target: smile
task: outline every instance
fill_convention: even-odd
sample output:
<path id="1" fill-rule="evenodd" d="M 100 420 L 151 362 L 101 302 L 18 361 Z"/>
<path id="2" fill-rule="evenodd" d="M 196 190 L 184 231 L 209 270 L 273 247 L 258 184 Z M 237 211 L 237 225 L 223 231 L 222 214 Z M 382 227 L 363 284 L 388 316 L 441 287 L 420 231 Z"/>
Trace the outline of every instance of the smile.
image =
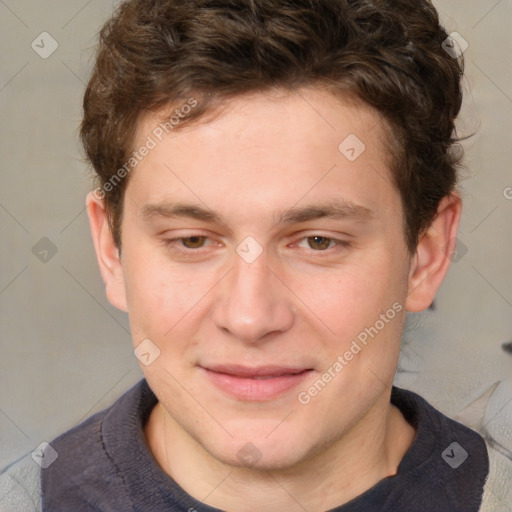
<path id="1" fill-rule="evenodd" d="M 269 366 L 254 368 L 232 365 L 200 367 L 209 381 L 218 389 L 236 399 L 246 401 L 265 401 L 277 398 L 302 383 L 311 373 L 312 369 Z"/>

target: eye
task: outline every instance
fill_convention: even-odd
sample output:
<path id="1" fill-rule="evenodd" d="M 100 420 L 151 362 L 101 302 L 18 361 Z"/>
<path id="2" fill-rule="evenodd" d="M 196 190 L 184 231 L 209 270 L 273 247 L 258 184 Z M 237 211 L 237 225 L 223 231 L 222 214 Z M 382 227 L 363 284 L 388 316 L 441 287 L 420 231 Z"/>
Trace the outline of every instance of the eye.
<path id="1" fill-rule="evenodd" d="M 337 242 L 331 238 L 326 237 L 317 235 L 311 236 L 304 239 L 306 241 L 309 248 L 315 250 L 320 251 L 324 251 L 332 247 L 337 245 Z"/>
<path id="2" fill-rule="evenodd" d="M 208 237 L 204 236 L 189 236 L 191 237 L 187 237 L 178 239 L 184 247 L 188 248 L 189 249 L 197 249 L 203 247 Z"/>
<path id="3" fill-rule="evenodd" d="M 163 239 L 163 243 L 166 248 L 176 254 L 193 255 L 197 252 L 199 253 L 202 249 L 206 249 L 212 245 L 209 237 L 205 235 L 195 234 L 194 235 L 169 239 Z"/>
<path id="4" fill-rule="evenodd" d="M 322 236 L 313 236 L 307 238 L 307 241 L 310 248 L 320 250 L 324 250 L 328 249 L 333 241 L 332 239 Z"/>

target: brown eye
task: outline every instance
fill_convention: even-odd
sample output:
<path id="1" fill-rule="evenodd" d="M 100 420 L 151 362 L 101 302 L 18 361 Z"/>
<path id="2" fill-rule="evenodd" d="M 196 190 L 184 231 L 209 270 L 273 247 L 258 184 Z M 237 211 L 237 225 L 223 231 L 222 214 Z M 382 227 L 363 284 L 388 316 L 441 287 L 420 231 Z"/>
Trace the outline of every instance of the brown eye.
<path id="1" fill-rule="evenodd" d="M 180 238 L 181 242 L 184 247 L 191 249 L 196 249 L 201 248 L 204 244 L 207 238 L 208 237 L 202 236 L 191 236 L 193 237 Z"/>
<path id="2" fill-rule="evenodd" d="M 313 249 L 322 251 L 328 249 L 332 241 L 332 239 L 326 237 L 320 236 L 313 236 L 307 238 L 307 241 L 310 248 Z"/>

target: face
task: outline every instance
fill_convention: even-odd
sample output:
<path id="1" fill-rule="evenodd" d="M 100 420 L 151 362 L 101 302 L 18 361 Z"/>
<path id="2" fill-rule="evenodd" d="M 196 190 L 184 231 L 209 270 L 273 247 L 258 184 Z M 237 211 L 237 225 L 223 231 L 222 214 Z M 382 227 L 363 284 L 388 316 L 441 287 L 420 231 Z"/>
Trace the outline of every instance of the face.
<path id="1" fill-rule="evenodd" d="M 122 254 L 117 278 L 106 284 L 113 303 L 129 312 L 134 345 L 144 347 L 153 363 L 141 366 L 148 382 L 169 415 L 183 431 L 219 461 L 239 466 L 244 455 L 260 458 L 261 468 L 288 467 L 310 458 L 363 423 L 389 393 L 396 367 L 408 293 L 411 285 L 411 257 L 405 245 L 401 199 L 392 185 L 381 120 L 367 108 L 346 103 L 319 89 L 304 89 L 300 93 L 257 94 L 232 100 L 215 120 L 171 132 L 160 140 L 153 135 L 159 120 L 147 116 L 139 126 L 136 147 L 142 146 L 150 135 L 157 143 L 134 169 L 126 189 L 122 230 Z"/>

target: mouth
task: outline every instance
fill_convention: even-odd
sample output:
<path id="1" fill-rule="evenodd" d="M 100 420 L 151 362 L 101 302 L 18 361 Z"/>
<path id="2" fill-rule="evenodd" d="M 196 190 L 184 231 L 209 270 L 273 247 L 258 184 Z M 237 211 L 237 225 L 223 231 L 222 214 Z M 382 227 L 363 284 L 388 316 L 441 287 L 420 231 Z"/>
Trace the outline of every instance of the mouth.
<path id="1" fill-rule="evenodd" d="M 200 366 L 208 380 L 224 393 L 239 400 L 248 401 L 262 401 L 271 400 L 284 394 L 300 384 L 312 373 L 314 369 L 308 368 L 273 366 L 250 367 L 235 365 L 216 365 L 206 367 Z"/>

